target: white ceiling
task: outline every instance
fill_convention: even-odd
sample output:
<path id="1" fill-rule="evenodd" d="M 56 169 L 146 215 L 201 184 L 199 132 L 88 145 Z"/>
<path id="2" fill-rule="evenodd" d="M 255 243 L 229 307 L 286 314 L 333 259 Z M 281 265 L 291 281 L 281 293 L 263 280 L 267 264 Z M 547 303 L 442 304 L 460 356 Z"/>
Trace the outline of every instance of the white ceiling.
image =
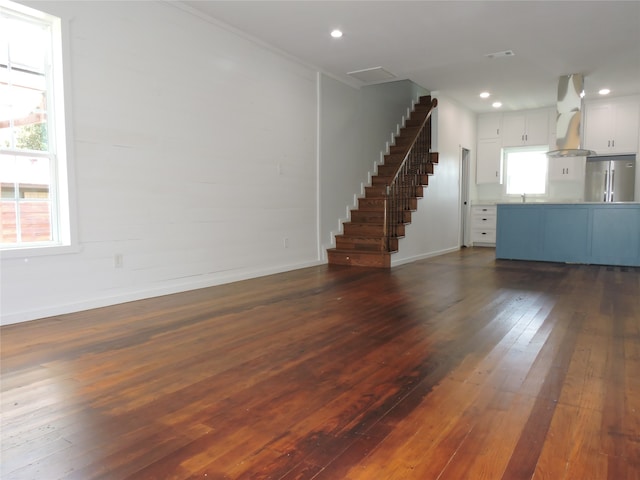
<path id="1" fill-rule="evenodd" d="M 409 79 L 429 90 L 442 92 L 477 112 L 491 111 L 492 100 L 502 101 L 504 110 L 517 110 L 555 105 L 558 76 L 576 73 L 585 74 L 585 90 L 588 98 L 594 98 L 601 87 L 611 88 L 612 96 L 640 93 L 640 1 L 365 1 L 232 1 L 184 0 L 183 4 L 216 19 L 353 85 L 364 85 L 345 74 L 351 71 L 381 66 L 401 79 Z M 484 55 L 511 49 L 516 56 L 490 59 Z M 332 39 L 329 34 L 333 28 L 341 28 L 345 35 L 340 39 Z M 488 101 L 477 96 L 484 89 L 493 94 Z"/>

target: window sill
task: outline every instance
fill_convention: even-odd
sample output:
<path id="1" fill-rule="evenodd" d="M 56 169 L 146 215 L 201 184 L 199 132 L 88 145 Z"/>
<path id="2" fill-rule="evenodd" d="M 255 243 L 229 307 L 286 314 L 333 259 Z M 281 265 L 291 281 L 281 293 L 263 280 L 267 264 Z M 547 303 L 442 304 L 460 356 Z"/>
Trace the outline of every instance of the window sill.
<path id="1" fill-rule="evenodd" d="M 40 246 L 19 247 L 3 249 L 0 250 L 0 259 L 4 260 L 7 259 L 21 259 L 33 257 L 48 256 L 70 254 L 77 253 L 81 251 L 80 245 L 72 245 Z"/>

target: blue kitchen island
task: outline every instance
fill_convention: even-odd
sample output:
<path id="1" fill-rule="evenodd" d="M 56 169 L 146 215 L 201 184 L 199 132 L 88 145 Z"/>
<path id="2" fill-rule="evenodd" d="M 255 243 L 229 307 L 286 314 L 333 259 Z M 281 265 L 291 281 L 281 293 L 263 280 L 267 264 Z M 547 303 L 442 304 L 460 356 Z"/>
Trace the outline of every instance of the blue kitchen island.
<path id="1" fill-rule="evenodd" d="M 640 203 L 581 203 L 561 204 L 539 203 L 497 204 L 496 258 L 589 264 L 628 266 L 640 266 Z"/>

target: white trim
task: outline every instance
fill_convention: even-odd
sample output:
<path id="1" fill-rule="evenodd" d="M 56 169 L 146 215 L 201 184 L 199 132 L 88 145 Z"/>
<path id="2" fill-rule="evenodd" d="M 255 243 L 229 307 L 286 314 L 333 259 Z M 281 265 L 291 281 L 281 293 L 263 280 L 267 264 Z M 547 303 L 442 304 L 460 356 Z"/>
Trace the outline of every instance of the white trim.
<path id="1" fill-rule="evenodd" d="M 57 87 L 62 93 L 62 109 L 64 128 L 64 145 L 58 145 L 58 156 L 63 152 L 65 157 L 64 166 L 65 171 L 58 171 L 59 182 L 62 177 L 66 183 L 63 188 L 59 188 L 59 203 L 66 205 L 66 210 L 58 213 L 67 217 L 63 219 L 69 229 L 65 232 L 60 232 L 67 236 L 63 239 L 70 250 L 80 251 L 81 247 L 79 243 L 78 226 L 75 167 L 75 146 L 73 112 L 73 97 L 71 59 L 71 42 L 70 21 L 66 18 L 61 18 L 59 23 L 60 47 L 60 59 L 62 70 Z M 61 162 L 57 162 L 58 169 Z M 60 101 L 59 94 L 57 98 Z"/>
<path id="2" fill-rule="evenodd" d="M 321 89 L 321 72 L 317 71 L 316 74 L 316 235 L 317 257 L 319 261 L 327 261 L 326 255 L 323 254 L 323 246 L 321 236 L 321 215 L 322 211 L 321 200 L 321 117 L 322 114 L 321 109 L 322 100 Z"/>
<path id="3" fill-rule="evenodd" d="M 78 253 L 83 249 L 78 243 L 68 245 L 46 245 L 36 246 L 32 245 L 12 248 L 8 247 L 0 250 L 0 259 L 4 260 L 13 259 L 20 259 L 28 261 L 28 258 L 55 255 Z"/>
<path id="4" fill-rule="evenodd" d="M 1 316 L 0 325 L 7 325 L 40 319 L 114 305 L 166 295 L 173 294 L 245 280 L 311 267 L 318 266 L 327 262 L 311 261 L 275 267 L 271 267 L 257 270 L 221 274 L 198 275 L 196 279 L 174 279 L 169 284 L 156 286 L 118 294 L 100 296 L 85 300 L 42 308 L 36 308 Z"/>
<path id="5" fill-rule="evenodd" d="M 13 1 L 9 0 L 0 0 L 0 7 L 4 7 L 24 15 L 38 19 L 42 21 L 49 22 L 53 16 L 43 11 L 35 9 Z"/>
<path id="6" fill-rule="evenodd" d="M 214 25 L 236 35 L 280 56 L 303 66 L 322 73 L 335 80 L 357 89 L 361 88 L 368 85 L 349 77 L 339 77 L 334 74 L 276 47 L 229 24 L 212 16 L 194 8 L 178 0 L 160 0 L 160 2 L 197 17 L 206 22 Z M 392 80 L 395 81 L 403 80 L 400 77 Z"/>
<path id="7" fill-rule="evenodd" d="M 10 246 L 0 247 L 0 257 L 3 259 L 75 253 L 81 250 L 78 240 L 77 213 L 73 156 L 73 125 L 71 117 L 72 107 L 71 100 L 72 94 L 69 64 L 71 58 L 69 21 L 43 11 L 37 10 L 12 1 L 0 0 L 0 6 L 9 10 L 45 23 L 49 26 L 50 36 L 51 70 L 47 75 L 47 96 L 50 133 L 49 141 L 53 148 L 46 152 L 9 149 L 2 149 L 3 154 L 19 156 L 28 156 L 49 157 L 51 163 L 53 184 L 50 191 L 50 204 L 52 209 L 51 222 L 51 230 L 55 241 L 38 244 L 23 243 L 14 247 Z M 53 100 L 53 106 L 48 103 Z"/>

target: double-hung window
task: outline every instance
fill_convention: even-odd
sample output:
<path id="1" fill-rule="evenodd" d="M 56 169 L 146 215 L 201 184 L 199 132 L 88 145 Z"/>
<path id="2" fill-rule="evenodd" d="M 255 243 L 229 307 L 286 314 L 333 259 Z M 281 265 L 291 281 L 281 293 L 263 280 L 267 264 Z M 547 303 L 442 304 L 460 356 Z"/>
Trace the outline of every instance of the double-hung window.
<path id="1" fill-rule="evenodd" d="M 525 196 L 530 195 L 543 196 L 547 194 L 547 181 L 548 159 L 546 155 L 549 147 L 544 146 L 540 147 L 521 147 L 505 148 L 503 154 L 505 175 L 505 191 L 506 195 L 514 195 Z"/>
<path id="2" fill-rule="evenodd" d="M 61 23 L 59 18 L 7 1 L 0 1 L 0 244 L 2 250 L 70 245 L 70 228 L 62 71 Z"/>

